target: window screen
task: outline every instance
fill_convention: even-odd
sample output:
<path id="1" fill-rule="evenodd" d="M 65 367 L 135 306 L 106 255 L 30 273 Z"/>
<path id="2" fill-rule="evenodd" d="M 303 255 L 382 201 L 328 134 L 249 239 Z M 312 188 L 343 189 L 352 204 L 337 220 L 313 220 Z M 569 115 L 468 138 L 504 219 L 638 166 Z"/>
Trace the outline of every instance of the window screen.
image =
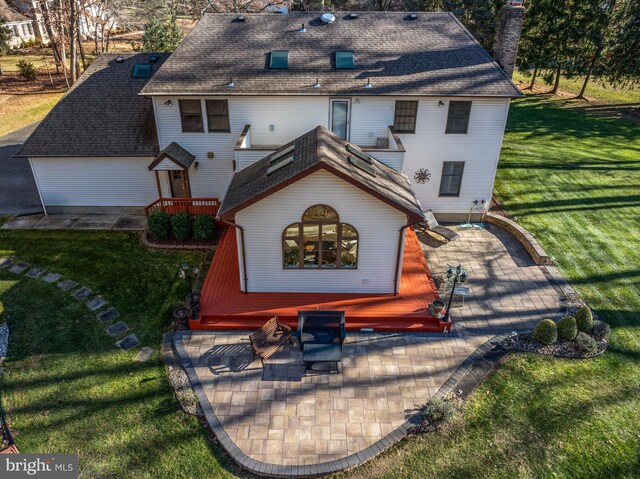
<path id="1" fill-rule="evenodd" d="M 445 162 L 444 161 L 439 194 L 441 196 L 460 196 L 461 183 L 464 167 L 464 162 Z"/>

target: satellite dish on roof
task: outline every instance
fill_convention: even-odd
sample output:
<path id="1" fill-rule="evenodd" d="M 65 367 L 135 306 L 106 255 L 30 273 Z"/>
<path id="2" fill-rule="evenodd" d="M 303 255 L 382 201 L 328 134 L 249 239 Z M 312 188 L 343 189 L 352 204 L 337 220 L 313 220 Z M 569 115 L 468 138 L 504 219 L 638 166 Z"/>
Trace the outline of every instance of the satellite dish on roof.
<path id="1" fill-rule="evenodd" d="M 333 14 L 329 13 L 325 13 L 321 15 L 320 20 L 325 23 L 329 24 L 334 22 L 335 21 L 335 17 Z"/>

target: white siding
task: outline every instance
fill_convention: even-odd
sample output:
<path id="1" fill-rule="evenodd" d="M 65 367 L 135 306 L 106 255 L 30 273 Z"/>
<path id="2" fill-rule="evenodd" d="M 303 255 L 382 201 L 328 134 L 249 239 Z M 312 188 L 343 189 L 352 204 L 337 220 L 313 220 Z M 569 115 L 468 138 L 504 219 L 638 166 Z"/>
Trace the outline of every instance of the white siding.
<path id="1" fill-rule="evenodd" d="M 236 151 L 236 156 L 237 164 L 236 168 L 238 172 L 239 171 L 245 168 L 267 156 L 275 150 L 253 150 L 249 149 L 241 151 L 240 150 Z"/>
<path id="2" fill-rule="evenodd" d="M 158 199 L 157 187 L 154 173 L 147 169 L 153 158 L 114 158 L 97 157 L 95 158 L 32 158 L 33 171 L 45 205 L 50 206 L 144 206 Z"/>
<path id="3" fill-rule="evenodd" d="M 364 151 L 372 157 L 385 164 L 399 171 L 403 171 L 404 156 L 404 152 L 384 151 Z"/>
<path id="4" fill-rule="evenodd" d="M 154 170 L 160 171 L 165 170 L 173 171 L 182 169 L 176 164 L 176 163 L 171 160 L 167 158 L 165 158 L 159 162 L 154 168 Z"/>
<path id="5" fill-rule="evenodd" d="M 245 241 L 249 291 L 344 292 L 358 293 L 362 292 L 393 293 L 399 230 L 407 222 L 404 214 L 348 183 L 324 171 L 319 171 L 287 187 L 237 213 L 235 222 L 245 228 Z M 358 268 L 354 270 L 284 270 L 282 266 L 282 234 L 286 226 L 299 221 L 306 208 L 319 203 L 328 204 L 338 212 L 341 221 L 353 225 L 359 232 Z"/>

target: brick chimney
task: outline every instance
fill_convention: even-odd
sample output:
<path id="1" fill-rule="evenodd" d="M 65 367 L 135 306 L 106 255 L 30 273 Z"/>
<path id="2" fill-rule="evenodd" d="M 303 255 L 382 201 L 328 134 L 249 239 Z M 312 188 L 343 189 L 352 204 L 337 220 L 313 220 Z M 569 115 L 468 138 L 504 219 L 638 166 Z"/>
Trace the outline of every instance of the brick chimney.
<path id="1" fill-rule="evenodd" d="M 500 20 L 496 37 L 495 51 L 494 55 L 497 62 L 511 79 L 513 74 L 519 41 L 525 13 L 525 9 L 523 5 L 524 0 L 512 0 L 502 7 L 500 14 Z"/>

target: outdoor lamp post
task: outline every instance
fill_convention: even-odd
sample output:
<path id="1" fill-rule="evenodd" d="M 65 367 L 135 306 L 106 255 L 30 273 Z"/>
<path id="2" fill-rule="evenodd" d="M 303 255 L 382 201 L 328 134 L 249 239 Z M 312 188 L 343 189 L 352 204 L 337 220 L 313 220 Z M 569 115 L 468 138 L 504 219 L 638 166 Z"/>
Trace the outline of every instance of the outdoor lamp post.
<path id="1" fill-rule="evenodd" d="M 179 274 L 180 278 L 186 281 L 189 287 L 189 303 L 193 320 L 194 319 L 198 319 L 199 313 L 199 300 L 196 299 L 193 290 L 193 281 L 197 276 L 199 272 L 198 268 L 194 266 L 190 271 L 190 265 L 186 262 L 183 262 Z"/>
<path id="2" fill-rule="evenodd" d="M 444 318 L 448 322 L 450 322 L 450 310 L 456 286 L 465 282 L 467 278 L 467 272 L 460 264 L 454 269 L 450 265 L 445 274 L 445 282 L 452 282 L 451 293 L 448 301 Z"/>

